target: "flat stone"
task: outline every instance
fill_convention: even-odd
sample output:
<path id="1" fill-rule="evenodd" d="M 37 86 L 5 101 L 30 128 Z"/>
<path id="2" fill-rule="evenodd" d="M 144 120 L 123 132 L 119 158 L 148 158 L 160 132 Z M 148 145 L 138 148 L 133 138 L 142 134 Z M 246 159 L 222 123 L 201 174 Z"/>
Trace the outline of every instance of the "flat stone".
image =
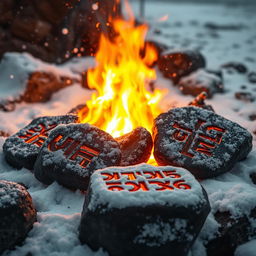
<path id="1" fill-rule="evenodd" d="M 193 173 L 195 177 L 201 179 L 214 177 L 220 174 L 227 172 L 232 169 L 236 162 L 245 158 L 252 149 L 252 136 L 245 128 L 210 111 L 195 107 L 186 107 L 182 108 L 177 108 L 161 114 L 155 119 L 154 126 L 154 156 L 159 165 L 170 165 L 179 166 L 187 169 Z"/>
<path id="2" fill-rule="evenodd" d="M 121 156 L 121 151 L 118 143 L 107 133 L 89 124 L 70 124 L 66 125 L 62 125 L 53 130 L 44 144 L 41 149 L 34 167 L 34 173 L 36 178 L 40 181 L 46 184 L 50 184 L 55 181 L 62 185 L 72 189 L 78 189 L 85 190 L 87 189 L 90 176 L 95 170 L 111 166 L 120 164 Z"/>
<path id="3" fill-rule="evenodd" d="M 149 160 L 151 153 L 153 145 L 153 142 L 152 137 L 149 131 L 142 127 L 138 127 L 131 132 L 120 137 L 116 139 L 120 146 L 121 151 L 122 153 L 121 166 L 135 165 L 136 164 L 145 163 Z"/>
<path id="4" fill-rule="evenodd" d="M 77 122 L 77 116 L 73 115 L 65 115 L 63 116 L 50 116 L 40 117 L 35 119 L 28 125 L 19 131 L 15 134 L 9 137 L 5 142 L 3 146 L 3 151 L 7 162 L 14 167 L 18 169 L 24 167 L 28 169 L 32 170 L 37 157 L 41 147 L 45 141 L 48 137 L 50 132 L 60 124 L 65 124 Z"/>
<path id="5" fill-rule="evenodd" d="M 204 222 L 210 210 L 207 194 L 191 173 L 184 169 L 170 166 L 162 167 L 155 167 L 145 164 L 126 167 L 112 167 L 99 170 L 92 175 L 90 181 L 89 192 L 86 196 L 79 229 L 79 237 L 81 242 L 87 244 L 94 250 L 101 248 L 105 250 L 112 256 L 123 256 L 125 251 L 125 256 L 154 255 L 167 255 L 178 256 L 186 256 L 189 250 L 201 229 Z"/>
<path id="6" fill-rule="evenodd" d="M 8 249 L 12 249 L 24 241 L 29 231 L 31 230 L 36 219 L 37 214 L 32 202 L 32 198 L 26 189 L 22 185 L 12 182 L 0 180 L 0 254 L 4 251 Z"/>
<path id="7" fill-rule="evenodd" d="M 205 59 L 202 54 L 196 51 L 176 51 L 172 50 L 172 51 L 163 52 L 158 61 L 158 67 L 159 69 L 163 74 L 166 78 L 170 78 L 174 83 L 174 84 L 178 84 L 178 83 L 181 78 L 182 77 L 186 76 L 195 71 L 206 66 L 206 62 Z"/>

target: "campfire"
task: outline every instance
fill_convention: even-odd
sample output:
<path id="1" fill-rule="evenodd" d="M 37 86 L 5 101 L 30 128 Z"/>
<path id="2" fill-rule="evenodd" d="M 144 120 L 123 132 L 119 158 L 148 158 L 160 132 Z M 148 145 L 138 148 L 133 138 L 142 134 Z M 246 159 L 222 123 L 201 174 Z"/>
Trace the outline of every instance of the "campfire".
<path id="1" fill-rule="evenodd" d="M 218 114 L 211 105 L 207 105 L 204 101 L 218 93 L 225 93 L 222 73 L 206 69 L 206 62 L 202 54 L 193 50 L 171 50 L 160 43 L 146 38 L 150 26 L 135 19 L 127 2 L 127 17 L 120 15 L 120 1 L 112 1 L 106 13 L 99 2 L 92 3 L 90 20 L 94 21 L 93 40 L 98 42 L 87 50 L 82 45 L 64 53 L 67 59 L 74 53 L 81 57 L 84 52 L 95 57 L 96 65 L 81 74 L 91 92 L 90 99 L 73 109 L 67 114 L 56 116 L 43 116 L 33 119 L 31 123 L 6 139 L 3 145 L 3 153 L 8 164 L 17 169 L 25 168 L 31 170 L 33 176 L 43 184 L 50 185 L 56 182 L 71 191 L 78 190 L 86 194 L 79 227 L 79 241 L 95 250 L 102 248 L 112 256 L 125 256 L 144 255 L 168 255 L 187 256 L 202 228 L 211 210 L 208 193 L 202 186 L 202 181 L 230 172 L 237 162 L 245 159 L 252 149 L 253 135 L 242 126 Z M 0 192 L 8 199 L 6 204 L 0 204 L 0 214 L 5 207 L 12 211 L 11 196 L 15 207 L 8 221 L 13 230 L 17 229 L 17 238 L 11 243 L 7 242 L 13 237 L 11 232 L 0 232 L 0 240 L 5 242 L 0 247 L 0 252 L 11 248 L 17 243 L 24 240 L 36 219 L 36 212 L 29 194 L 23 185 L 0 180 Z M 56 77 L 52 74 L 37 71 L 30 75 L 27 87 L 19 98 L 11 101 L 14 110 L 17 102 L 34 102 L 47 101 L 53 92 L 82 81 L 66 76 Z M 179 90 L 181 94 L 196 96 L 187 106 L 163 109 L 161 104 L 169 90 L 156 87 L 157 70 L 173 84 L 173 90 Z M 222 238 L 212 239 L 209 248 L 222 246 L 234 232 L 224 224 Z M 63 35 L 71 37 L 74 33 L 67 26 L 61 29 Z M 40 89 L 46 78 L 53 83 L 44 89 Z M 230 224 L 233 219 L 219 212 L 221 221 L 226 218 Z M 69 17 L 73 22 L 74 16 L 81 11 L 76 10 L 74 15 Z M 20 229 L 15 226 L 19 221 L 23 223 Z M 42 46 L 38 44 L 40 49 L 35 51 L 37 57 Z M 52 56 L 47 55 L 45 59 L 50 60 Z M 234 242 L 240 243 L 239 236 Z M 73 9 L 71 2 L 67 8 Z M 230 245 L 230 251 L 234 250 L 234 246 Z M 218 218 L 217 213 L 213 212 L 214 217 Z M 6 112 L 12 109 L 3 108 Z M 23 215 L 29 217 L 23 220 Z"/>

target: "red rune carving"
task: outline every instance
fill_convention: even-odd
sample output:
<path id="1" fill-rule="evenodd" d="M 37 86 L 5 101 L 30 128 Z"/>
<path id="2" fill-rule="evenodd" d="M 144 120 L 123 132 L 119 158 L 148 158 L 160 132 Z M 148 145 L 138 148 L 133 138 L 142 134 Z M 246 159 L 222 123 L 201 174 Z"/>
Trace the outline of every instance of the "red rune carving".
<path id="1" fill-rule="evenodd" d="M 24 139 L 25 142 L 29 144 L 33 144 L 39 146 L 37 147 L 41 147 L 43 143 L 44 143 L 48 136 L 48 132 L 53 129 L 58 125 L 56 124 L 52 124 L 47 127 L 42 123 L 39 124 L 39 125 L 29 129 L 29 130 L 26 131 L 25 135 L 20 135 L 19 138 Z"/>
<path id="2" fill-rule="evenodd" d="M 106 182 L 107 187 L 108 185 L 108 190 L 115 191 L 120 191 L 125 189 L 123 188 L 121 182 Z"/>
<path id="3" fill-rule="evenodd" d="M 106 181 L 112 180 L 116 180 L 120 179 L 120 176 L 118 172 L 113 172 L 115 173 L 101 173 L 101 175 L 106 176 L 103 180 Z"/>
<path id="4" fill-rule="evenodd" d="M 136 180 L 136 176 L 134 172 L 122 172 L 121 175 L 126 175 L 129 181 L 130 180 Z"/>
<path id="5" fill-rule="evenodd" d="M 166 177 L 175 178 L 179 178 L 182 176 L 179 174 L 175 172 L 177 171 L 174 170 L 172 171 L 163 171 L 163 172 Z"/>
<path id="6" fill-rule="evenodd" d="M 175 189 L 171 186 L 170 185 L 170 181 L 162 181 L 164 182 L 160 181 L 149 181 L 149 184 L 153 184 L 158 186 L 159 187 L 155 189 L 159 191 L 167 190 L 171 190 Z"/>
<path id="7" fill-rule="evenodd" d="M 125 185 L 130 185 L 134 187 L 128 190 L 131 192 L 134 192 L 139 190 L 148 191 L 149 191 L 149 189 L 147 185 L 144 181 L 141 181 L 137 183 L 135 182 L 125 182 Z"/>
<path id="8" fill-rule="evenodd" d="M 208 155 L 208 156 L 212 156 L 213 153 L 212 150 L 217 147 L 216 143 L 219 144 L 221 143 L 223 135 L 226 130 L 222 128 L 215 126 L 208 126 L 203 128 L 202 126 L 207 122 L 199 119 L 195 126 L 195 129 L 193 130 L 181 126 L 177 123 L 174 123 L 173 128 L 177 129 L 173 133 L 172 137 L 176 140 L 180 142 L 185 142 L 183 147 L 181 151 L 182 154 L 191 158 L 195 157 L 192 151 L 194 151 Z M 198 131 L 200 128 L 207 134 L 203 134 L 202 132 L 198 133 Z M 215 134 L 213 134 L 213 131 L 215 131 Z M 204 140 L 208 140 L 210 142 L 208 142 Z"/>
<path id="9" fill-rule="evenodd" d="M 150 175 L 150 177 L 145 177 L 148 179 L 149 179 L 164 178 L 161 172 L 159 171 L 143 171 L 143 174 L 148 175 Z"/>
<path id="10" fill-rule="evenodd" d="M 79 164 L 80 166 L 85 167 L 91 162 L 92 158 L 98 155 L 99 155 L 100 152 L 90 148 L 85 145 L 81 145 L 76 151 L 70 158 L 72 160 L 74 160 L 78 158 L 78 157 L 82 158 L 82 159 Z"/>
<path id="11" fill-rule="evenodd" d="M 188 189 L 191 189 L 191 186 L 185 183 L 184 184 L 185 180 L 177 180 L 179 181 L 175 181 L 173 184 L 174 187 L 180 189 L 186 189 L 184 190 Z"/>

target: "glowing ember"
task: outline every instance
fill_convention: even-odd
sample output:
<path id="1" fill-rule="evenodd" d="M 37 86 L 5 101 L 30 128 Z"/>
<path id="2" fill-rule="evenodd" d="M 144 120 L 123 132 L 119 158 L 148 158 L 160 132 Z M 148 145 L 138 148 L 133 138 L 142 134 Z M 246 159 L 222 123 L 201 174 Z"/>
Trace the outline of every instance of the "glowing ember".
<path id="1" fill-rule="evenodd" d="M 105 34 L 101 34 L 99 50 L 96 55 L 97 67 L 88 71 L 88 83 L 89 87 L 97 91 L 93 94 L 90 101 L 87 101 L 88 111 L 87 116 L 80 121 L 92 124 L 111 134 L 114 137 L 118 137 L 131 131 L 138 126 L 142 126 L 151 131 L 153 120 L 161 111 L 158 107 L 158 103 L 163 96 L 164 92 L 157 89 L 153 91 L 149 91 L 149 83 L 156 78 L 155 70 L 149 67 L 157 58 L 157 54 L 154 48 L 149 45 L 145 45 L 145 38 L 148 28 L 145 24 L 139 25 L 135 25 L 135 21 L 133 17 L 128 20 L 116 19 L 112 21 L 113 27 L 116 33 L 115 37 L 111 39 Z"/>

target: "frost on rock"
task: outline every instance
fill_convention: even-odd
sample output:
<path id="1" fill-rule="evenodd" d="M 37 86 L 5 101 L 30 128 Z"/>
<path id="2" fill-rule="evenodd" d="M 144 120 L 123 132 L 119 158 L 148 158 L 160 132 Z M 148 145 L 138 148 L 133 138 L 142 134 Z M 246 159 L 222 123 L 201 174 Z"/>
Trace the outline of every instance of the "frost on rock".
<path id="1" fill-rule="evenodd" d="M 30 195 L 24 187 L 16 183 L 2 180 L 0 180 L 0 242 L 0 254 L 7 249 L 12 249 L 16 245 L 21 242 L 26 238 L 27 234 L 32 228 L 33 224 L 36 220 L 36 211 L 32 203 L 32 199 Z"/>
<path id="2" fill-rule="evenodd" d="M 65 124 L 77 122 L 77 116 L 73 115 L 65 115 L 63 116 L 48 116 L 40 117 L 35 119 L 28 125 L 19 131 L 15 134 L 7 138 L 3 146 L 3 150 L 6 159 L 8 163 L 14 167 L 19 169 L 23 167 L 32 170 L 40 149 L 44 142 L 48 137 L 50 132 L 60 124 Z"/>
<path id="3" fill-rule="evenodd" d="M 184 169 L 171 166 L 161 167 L 156 167 L 146 164 L 142 164 L 128 167 L 111 167 L 103 169 L 93 173 L 91 177 L 88 193 L 85 200 L 80 227 L 80 239 L 82 243 L 87 243 L 91 248 L 96 249 L 102 247 L 107 250 L 110 254 L 121 255 L 125 249 L 127 255 L 141 255 L 141 253 L 148 255 L 166 255 L 168 251 L 172 251 L 173 255 L 186 255 L 193 242 L 200 230 L 210 210 L 208 199 L 204 190 L 191 173 Z M 96 230 L 101 230 L 99 237 Z"/>
<path id="4" fill-rule="evenodd" d="M 87 188 L 90 176 L 95 170 L 111 166 L 120 164 L 121 156 L 119 145 L 109 134 L 89 124 L 69 124 L 67 125 L 60 125 L 52 131 L 40 151 L 34 169 L 35 177 L 42 182 L 46 184 L 50 184 L 55 181 L 69 188 L 86 190 Z"/>
<path id="5" fill-rule="evenodd" d="M 189 170 L 198 178 L 208 178 L 216 176 L 222 173 L 227 172 L 234 166 L 236 162 L 245 158 L 252 149 L 252 135 L 245 129 L 239 125 L 216 114 L 210 111 L 195 107 L 185 107 L 173 109 L 160 115 L 155 119 L 154 126 L 154 155 L 159 165 L 171 165 L 183 167 Z"/>

